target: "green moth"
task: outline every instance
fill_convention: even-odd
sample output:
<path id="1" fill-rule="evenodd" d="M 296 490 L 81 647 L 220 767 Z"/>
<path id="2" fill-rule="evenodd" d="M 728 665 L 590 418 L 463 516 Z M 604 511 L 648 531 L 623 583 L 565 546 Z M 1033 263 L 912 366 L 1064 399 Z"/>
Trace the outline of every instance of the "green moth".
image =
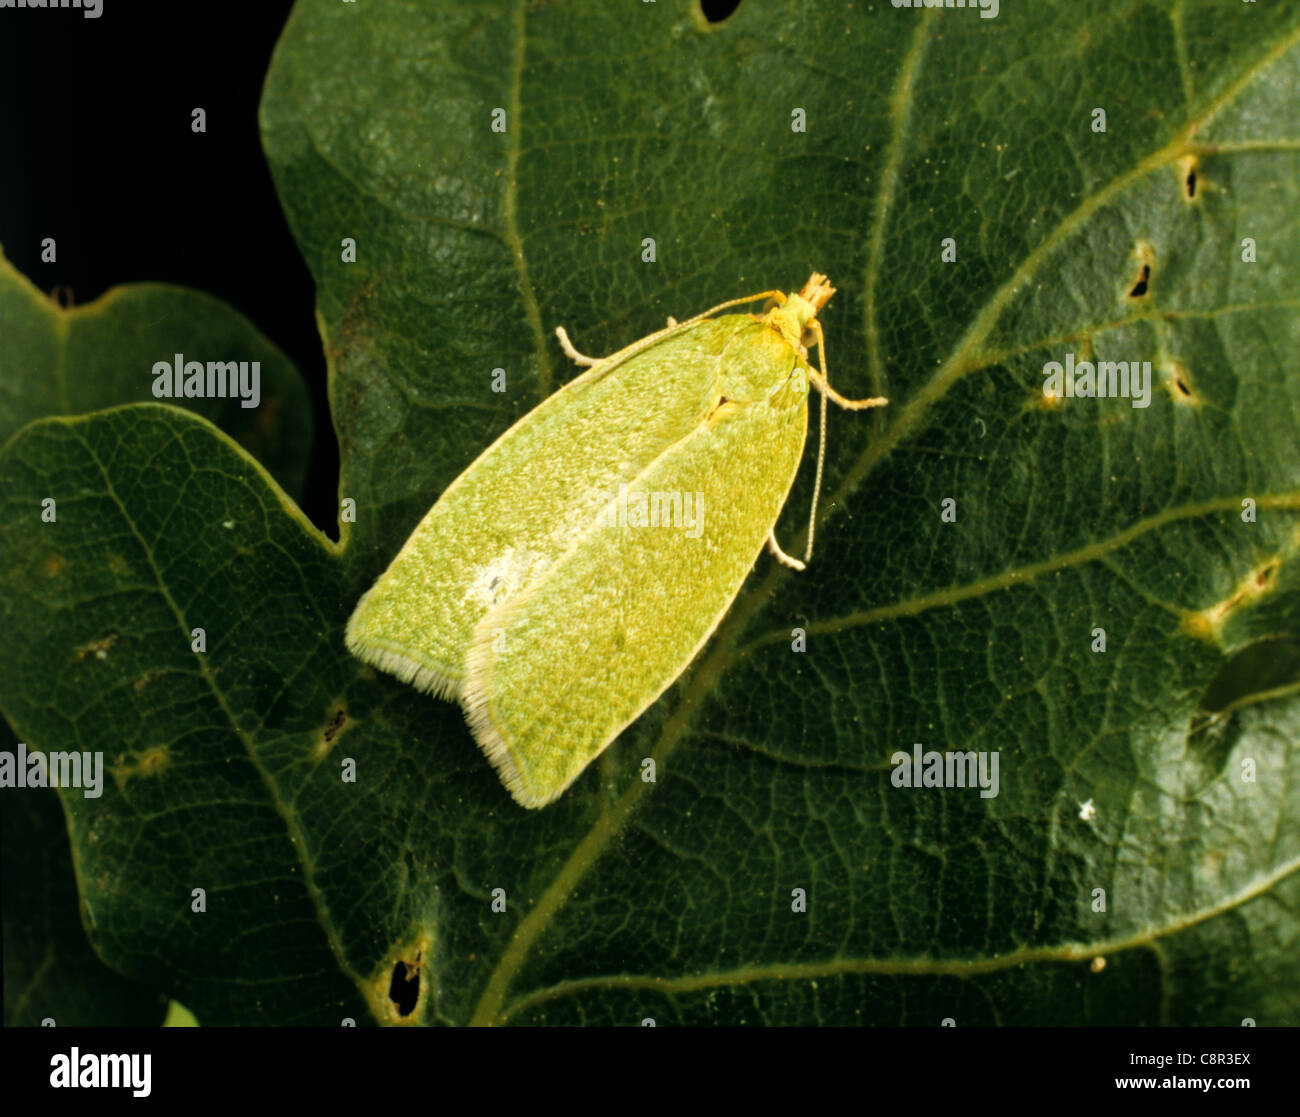
<path id="1" fill-rule="evenodd" d="M 825 442 L 826 400 L 851 409 L 882 405 L 885 399 L 846 400 L 827 383 L 822 332 L 816 315 L 835 290 L 817 273 L 796 296 L 774 291 L 728 302 L 650 335 L 605 359 L 589 359 L 575 351 L 562 327 L 556 331 L 565 353 L 589 369 L 545 400 L 506 431 L 448 487 L 356 608 L 346 628 L 351 653 L 417 687 L 462 704 L 471 730 L 513 797 L 526 808 L 549 804 L 681 674 L 720 623 L 765 544 L 780 562 L 802 570 L 775 542 L 774 525 L 792 486 L 805 445 L 810 384 L 821 394 L 821 439 L 805 559 L 810 558 Z M 776 304 L 767 313 L 714 316 L 724 309 L 767 298 Z M 809 365 L 807 346 L 816 342 L 822 368 Z"/>

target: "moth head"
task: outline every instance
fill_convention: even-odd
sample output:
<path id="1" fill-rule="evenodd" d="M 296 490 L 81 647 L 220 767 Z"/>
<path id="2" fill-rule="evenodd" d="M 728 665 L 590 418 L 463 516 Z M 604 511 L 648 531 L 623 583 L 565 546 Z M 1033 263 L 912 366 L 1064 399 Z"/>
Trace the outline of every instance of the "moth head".
<path id="1" fill-rule="evenodd" d="M 776 329 L 805 357 L 809 346 L 815 343 L 817 337 L 814 327 L 818 310 L 827 303 L 835 290 L 821 273 L 813 273 L 800 292 L 789 296 L 780 307 L 769 311 L 765 317 L 769 325 Z"/>
<path id="2" fill-rule="evenodd" d="M 811 305 L 813 315 L 824 306 L 834 294 L 835 290 L 826 277 L 819 273 L 813 273 L 797 297 Z"/>

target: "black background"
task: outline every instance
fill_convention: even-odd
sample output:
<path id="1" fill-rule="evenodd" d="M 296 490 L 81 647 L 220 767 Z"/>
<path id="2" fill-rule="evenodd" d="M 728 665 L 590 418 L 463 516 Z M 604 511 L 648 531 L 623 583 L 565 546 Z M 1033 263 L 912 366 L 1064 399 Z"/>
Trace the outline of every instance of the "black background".
<path id="1" fill-rule="evenodd" d="M 88 20 L 80 10 L 0 9 L 0 246 L 12 264 L 46 293 L 59 288 L 78 305 L 92 301 L 113 285 L 162 280 L 215 294 L 241 311 L 297 364 L 313 397 L 316 444 L 302 509 L 332 537 L 336 537 L 338 455 L 326 404 L 324 359 L 315 323 L 313 283 L 284 219 L 260 143 L 256 111 L 272 53 L 292 6 L 291 0 L 262 0 L 212 4 L 174 0 L 104 0 L 101 17 Z M 737 0 L 713 0 L 702 5 L 710 19 L 724 18 Z M 46 236 L 56 240 L 57 262 L 41 263 L 40 244 Z M 206 110 L 207 133 L 191 131 L 191 112 L 198 106 Z"/>
<path id="2" fill-rule="evenodd" d="M 213 293 L 236 307 L 295 361 L 314 398 L 316 439 L 304 511 L 332 536 L 337 536 L 335 498 L 338 458 L 325 401 L 325 363 L 315 324 L 313 283 L 283 216 L 261 147 L 256 115 L 264 76 L 292 4 L 289 0 L 213 4 L 143 0 L 104 0 L 101 17 L 88 20 L 80 10 L 0 9 L 0 245 L 13 265 L 43 291 L 64 287 L 77 304 L 92 301 L 113 285 L 142 281 L 171 282 Z M 57 262 L 41 263 L 40 244 L 44 237 L 56 238 Z M 191 131 L 191 111 L 206 109 L 207 133 Z"/>

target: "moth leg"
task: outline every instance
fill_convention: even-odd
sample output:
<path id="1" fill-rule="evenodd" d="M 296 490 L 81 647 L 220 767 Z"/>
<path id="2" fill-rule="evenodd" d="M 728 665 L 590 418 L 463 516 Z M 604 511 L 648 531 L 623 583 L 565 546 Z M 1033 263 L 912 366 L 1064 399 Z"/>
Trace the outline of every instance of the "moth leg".
<path id="1" fill-rule="evenodd" d="M 805 558 L 805 562 L 811 560 L 816 523 L 816 515 L 823 475 L 826 440 L 827 410 L 827 401 L 832 400 L 840 407 L 850 410 L 866 409 L 885 405 L 889 401 L 882 396 L 854 401 L 843 397 L 830 386 L 825 370 L 826 366 L 824 335 L 819 321 L 814 317 L 806 325 L 814 334 L 821 368 L 815 369 L 809 365 L 810 382 L 819 390 L 821 398 L 819 432 L 819 445 L 812 503 L 810 509 Z"/>
<path id="2" fill-rule="evenodd" d="M 872 408 L 886 405 L 889 401 L 884 397 L 875 397 L 858 400 L 851 400 L 842 396 L 831 387 L 825 372 L 826 366 L 824 343 L 824 336 L 820 322 L 813 318 L 807 324 L 807 328 L 811 330 L 815 336 L 821 368 L 811 370 L 811 380 L 822 395 L 824 400 L 828 398 L 844 409 L 855 410 Z"/>
<path id="3" fill-rule="evenodd" d="M 779 545 L 776 540 L 773 527 L 769 532 L 766 543 L 769 550 L 779 562 L 796 570 L 805 570 L 805 563 L 786 554 Z"/>
<path id="4" fill-rule="evenodd" d="M 884 397 L 877 397 L 855 400 L 844 397 L 830 386 L 824 374 L 813 367 L 810 378 L 818 391 L 842 408 L 849 410 L 867 409 L 886 405 L 889 400 Z"/>
<path id="5" fill-rule="evenodd" d="M 588 357 L 578 352 L 571 342 L 563 326 L 557 326 L 555 332 L 564 353 L 580 366 L 593 366 L 601 363 L 601 359 Z"/>

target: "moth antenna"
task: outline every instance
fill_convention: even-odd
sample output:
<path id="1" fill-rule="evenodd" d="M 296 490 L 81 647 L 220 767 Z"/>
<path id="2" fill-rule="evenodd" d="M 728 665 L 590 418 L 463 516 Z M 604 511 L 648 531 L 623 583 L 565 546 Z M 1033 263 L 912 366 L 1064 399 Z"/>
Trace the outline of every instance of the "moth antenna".
<path id="1" fill-rule="evenodd" d="M 687 320 L 684 324 L 690 324 L 709 317 L 721 310 L 734 306 L 769 298 L 779 299 L 779 305 L 784 304 L 788 296 L 784 292 L 777 290 L 769 290 L 752 295 L 729 300 L 719 304 Z"/>
<path id="2" fill-rule="evenodd" d="M 677 330 L 708 318 L 721 310 L 773 296 L 784 302 L 787 297 L 783 292 L 772 290 L 723 302 L 687 320 L 679 322 L 670 316 L 666 327 L 641 339 L 612 356 L 625 361 Z M 557 326 L 555 332 L 565 354 L 580 365 L 591 366 L 603 363 L 608 358 L 594 359 L 579 353 L 569 340 L 567 333 L 562 326 Z"/>
<path id="3" fill-rule="evenodd" d="M 814 489 L 809 515 L 809 523 L 804 563 L 810 562 L 812 555 L 817 511 L 823 475 L 825 453 L 828 412 L 827 394 L 824 390 L 820 395 L 819 440 Z M 819 356 L 824 366 L 824 351 Z M 820 339 L 820 328 L 818 328 L 819 348 L 821 344 Z"/>

